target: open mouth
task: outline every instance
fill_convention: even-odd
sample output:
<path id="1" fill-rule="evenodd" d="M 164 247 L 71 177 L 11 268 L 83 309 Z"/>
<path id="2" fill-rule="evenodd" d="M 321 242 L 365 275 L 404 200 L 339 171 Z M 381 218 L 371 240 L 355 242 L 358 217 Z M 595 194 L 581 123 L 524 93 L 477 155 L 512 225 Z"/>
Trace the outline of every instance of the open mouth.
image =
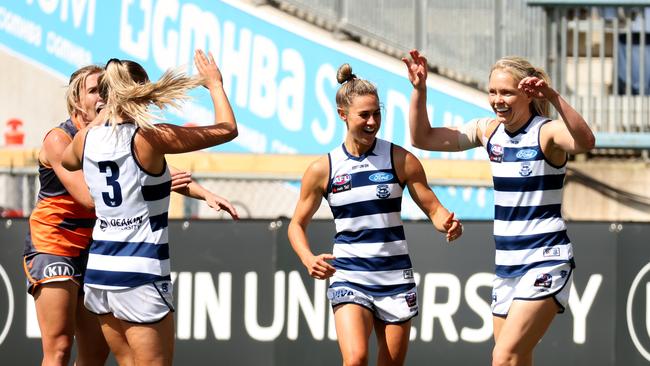
<path id="1" fill-rule="evenodd" d="M 96 106 L 96 113 L 100 113 L 104 108 L 105 107 L 105 103 L 97 103 Z"/>

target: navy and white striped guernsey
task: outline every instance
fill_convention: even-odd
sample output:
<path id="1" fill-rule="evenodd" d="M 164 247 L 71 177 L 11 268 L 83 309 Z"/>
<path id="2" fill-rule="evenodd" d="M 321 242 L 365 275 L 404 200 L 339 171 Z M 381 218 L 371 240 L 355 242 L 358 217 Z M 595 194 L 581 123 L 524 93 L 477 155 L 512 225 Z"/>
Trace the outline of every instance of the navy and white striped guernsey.
<path id="1" fill-rule="evenodd" d="M 550 119 L 534 115 L 521 129 L 514 133 L 507 132 L 501 123 L 488 140 L 486 148 L 491 162 L 494 186 L 495 215 L 494 226 L 494 236 L 496 245 L 495 272 L 498 277 L 519 277 L 531 268 L 547 266 L 568 262 L 573 265 L 573 248 L 567 233 L 567 228 L 561 213 L 562 194 L 566 169 L 566 162 L 561 166 L 555 166 L 547 160 L 542 151 L 539 140 L 540 128 Z"/>
<path id="2" fill-rule="evenodd" d="M 403 187 L 398 178 L 393 165 L 392 152 L 392 143 L 376 138 L 373 145 L 366 154 L 358 157 L 350 155 L 343 144 L 329 153 L 330 173 L 326 198 L 333 214 L 337 233 L 334 238 L 333 254 L 336 258 L 331 264 L 337 269 L 331 280 L 331 287 L 346 286 L 360 290 L 374 296 L 388 296 L 407 291 L 415 287 L 411 262 L 400 213 Z"/>
<path id="3" fill-rule="evenodd" d="M 90 287 L 104 289 L 121 289 L 134 287 L 160 280 L 170 280 L 170 266 L 168 240 L 168 215 L 171 181 L 170 173 L 166 164 L 163 172 L 157 175 L 148 174 L 134 158 L 133 143 L 137 128 L 133 123 L 121 123 L 114 128 L 106 125 L 92 128 L 87 133 L 84 149 L 83 164 L 83 173 L 94 201 L 97 219 L 93 232 L 93 237 L 84 282 Z"/>

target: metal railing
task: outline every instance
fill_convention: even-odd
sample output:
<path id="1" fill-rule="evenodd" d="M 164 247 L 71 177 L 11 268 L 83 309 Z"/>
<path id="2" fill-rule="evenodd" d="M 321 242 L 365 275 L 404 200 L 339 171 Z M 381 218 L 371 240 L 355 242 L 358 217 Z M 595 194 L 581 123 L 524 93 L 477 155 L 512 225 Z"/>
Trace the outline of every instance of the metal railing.
<path id="1" fill-rule="evenodd" d="M 613 147 L 650 148 L 650 46 L 650 0 L 611 1 L 601 0 L 376 0 L 266 0 L 282 9 L 335 32 L 345 34 L 381 51 L 400 57 L 411 48 L 421 49 L 428 58 L 431 67 L 444 76 L 485 89 L 490 68 L 498 58 L 507 55 L 519 55 L 546 69 L 551 77 L 553 84 L 590 123 L 599 136 L 599 147 Z"/>

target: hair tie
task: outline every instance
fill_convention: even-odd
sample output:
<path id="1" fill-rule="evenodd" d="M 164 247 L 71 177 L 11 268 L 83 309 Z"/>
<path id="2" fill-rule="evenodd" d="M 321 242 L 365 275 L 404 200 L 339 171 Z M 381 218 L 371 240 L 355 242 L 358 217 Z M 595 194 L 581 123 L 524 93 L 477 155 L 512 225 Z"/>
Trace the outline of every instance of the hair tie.
<path id="1" fill-rule="evenodd" d="M 116 58 L 112 58 L 110 59 L 109 59 L 105 66 L 105 69 L 107 69 L 110 64 L 114 62 L 119 64 L 120 66 L 121 64 L 121 60 L 120 60 Z"/>

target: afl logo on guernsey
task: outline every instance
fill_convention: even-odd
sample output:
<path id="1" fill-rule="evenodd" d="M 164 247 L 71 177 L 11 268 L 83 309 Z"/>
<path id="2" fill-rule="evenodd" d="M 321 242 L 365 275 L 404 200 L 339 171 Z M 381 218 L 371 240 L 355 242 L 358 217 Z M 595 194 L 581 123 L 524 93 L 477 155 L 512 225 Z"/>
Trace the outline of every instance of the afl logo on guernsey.
<path id="1" fill-rule="evenodd" d="M 378 183 L 385 182 L 389 181 L 393 179 L 393 174 L 384 172 L 379 172 L 373 174 L 368 177 L 370 181 Z"/>
<path id="2" fill-rule="evenodd" d="M 340 175 L 335 177 L 333 180 L 333 184 L 336 185 L 343 185 L 351 180 L 351 175 L 349 174 L 343 174 L 345 175 Z"/>
<path id="3" fill-rule="evenodd" d="M 504 150 L 502 146 L 494 144 L 495 145 L 491 145 L 490 151 L 489 153 L 489 157 L 492 162 L 501 163 L 503 159 Z"/>
<path id="4" fill-rule="evenodd" d="M 342 174 L 344 175 L 339 175 L 335 177 L 332 181 L 332 193 L 337 193 L 350 190 L 351 188 L 351 175 L 349 174 Z"/>
<path id="5" fill-rule="evenodd" d="M 526 160 L 530 160 L 537 156 L 537 150 L 531 149 L 524 149 L 522 150 L 521 150 L 516 153 L 516 157 L 517 159 Z"/>

